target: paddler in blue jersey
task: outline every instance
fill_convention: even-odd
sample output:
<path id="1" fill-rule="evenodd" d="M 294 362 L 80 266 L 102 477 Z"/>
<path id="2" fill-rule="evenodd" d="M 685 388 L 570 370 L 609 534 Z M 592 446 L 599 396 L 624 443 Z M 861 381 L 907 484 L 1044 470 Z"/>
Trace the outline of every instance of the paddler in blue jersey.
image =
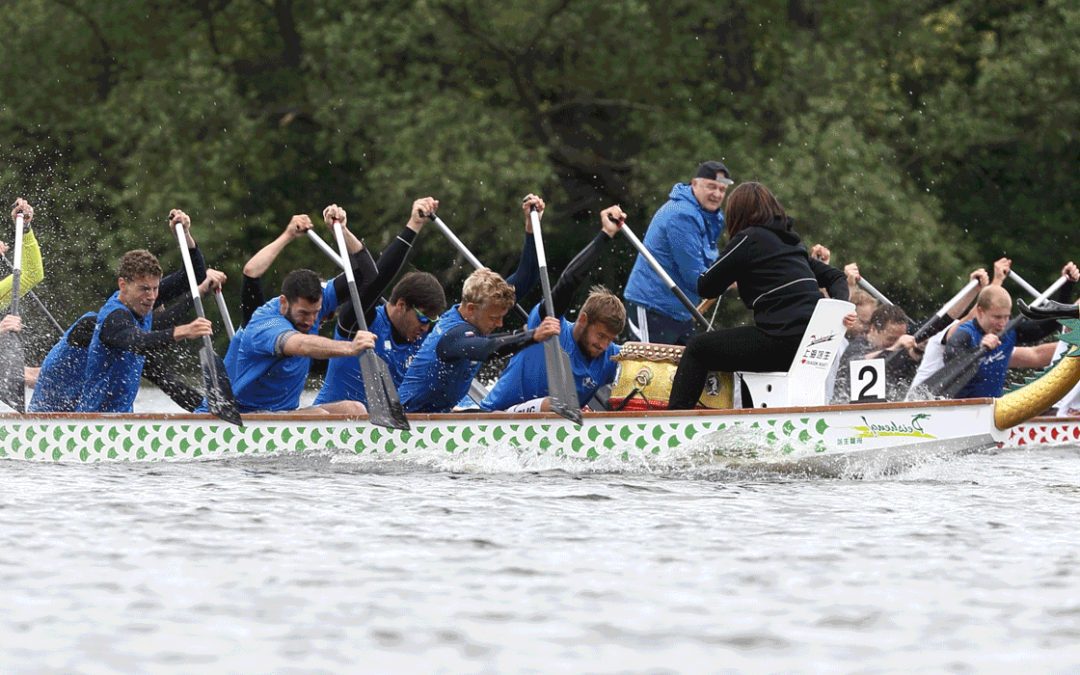
<path id="1" fill-rule="evenodd" d="M 611 360 L 620 350 L 613 342 L 625 326 L 626 310 L 618 297 L 603 287 L 592 288 L 575 321 L 571 324 L 565 317 L 574 296 L 618 231 L 620 223 L 625 221 L 626 215 L 619 206 L 611 206 L 600 213 L 601 231 L 566 267 L 552 291 L 554 310 L 561 323 L 559 338 L 562 349 L 568 354 L 581 407 L 585 406 L 600 387 L 613 382 L 617 365 Z M 533 345 L 514 355 L 492 390 L 480 404 L 482 409 L 521 412 L 550 411 L 545 355 L 541 345 Z M 527 327 L 536 328 L 546 316 L 544 304 L 539 302 L 530 313 Z"/>
<path id="2" fill-rule="evenodd" d="M 492 334 L 503 325 L 505 314 L 538 282 L 539 270 L 532 235 L 530 212 L 534 208 L 542 215 L 545 203 L 538 196 L 529 194 L 522 203 L 526 235 L 517 270 L 505 280 L 491 269 L 476 270 L 465 280 L 461 302 L 447 310 L 439 319 L 416 355 L 399 390 L 401 401 L 408 412 L 448 413 L 467 393 L 471 382 L 485 360 L 493 356 L 507 356 L 559 334 L 560 324 L 556 317 L 547 317 L 535 328 L 508 334 Z"/>
<path id="3" fill-rule="evenodd" d="M 87 352 L 82 389 L 77 407 L 77 412 L 131 412 L 139 387 L 147 354 L 183 340 L 198 339 L 212 334 L 211 322 L 202 317 L 189 323 L 155 331 L 153 327 L 154 307 L 188 291 L 187 278 L 180 272 L 163 279 L 161 266 L 155 256 L 146 250 L 134 250 L 126 253 L 121 259 L 117 273 L 118 289 L 97 312 L 93 334 Z M 176 222 L 182 223 L 193 262 L 197 260 L 196 279 L 200 283 L 205 279 L 205 264 L 190 233 L 191 220 L 184 212 L 174 209 L 169 214 L 168 222 L 171 229 Z"/>
<path id="4" fill-rule="evenodd" d="M 301 269 L 290 272 L 283 281 L 280 296 L 269 300 L 255 310 L 248 322 L 232 339 L 224 361 L 240 412 L 290 412 L 309 415 L 341 414 L 350 415 L 363 414 L 367 410 L 362 404 L 352 401 L 335 401 L 298 410 L 312 358 L 357 357 L 363 350 L 375 347 L 375 334 L 360 330 L 350 341 L 335 340 L 317 335 L 321 322 L 338 308 L 338 298 L 348 296 L 347 283 L 343 273 L 323 286 L 314 271 Z M 345 234 L 346 246 L 358 280 L 375 278 L 375 269 L 363 267 L 363 243 L 348 231 L 346 210 L 332 204 L 322 212 L 327 225 L 340 220 Z"/>
<path id="5" fill-rule="evenodd" d="M 408 367 L 432 327 L 446 308 L 445 292 L 434 275 L 422 272 L 412 272 L 405 275 L 391 290 L 388 303 L 379 305 L 379 299 L 404 265 L 414 241 L 428 220 L 427 215 L 437 212 L 438 201 L 430 196 L 413 201 L 409 219 L 404 228 L 384 250 L 375 264 L 379 272 L 374 280 L 359 289 L 367 326 L 376 335 L 375 352 L 387 363 L 394 385 L 400 388 Z M 358 359 L 351 357 L 330 358 L 324 385 L 315 400 L 315 404 L 344 400 L 367 402 Z M 358 329 L 355 312 L 351 302 L 342 306 L 335 329 L 334 340 L 351 340 Z"/>
<path id="6" fill-rule="evenodd" d="M 85 382 L 87 356 L 94 335 L 97 313 L 92 311 L 84 314 L 72 324 L 50 350 L 41 366 L 28 411 L 33 412 L 73 412 L 77 410 Z M 188 385 L 177 371 L 175 356 L 169 348 L 147 351 L 142 376 L 157 386 L 184 410 L 195 411 L 203 397 L 202 393 Z M 153 325 L 156 330 L 170 330 L 190 314 L 193 304 L 190 294 L 185 293 L 168 306 L 160 305 L 154 309 Z M 200 295 L 205 295 L 222 286 L 227 279 L 223 272 L 206 268 L 206 278 L 199 286 Z M 172 285 L 168 278 L 162 280 L 162 288 Z M 182 270 L 174 274 L 183 275 L 186 284 L 186 273 Z"/>

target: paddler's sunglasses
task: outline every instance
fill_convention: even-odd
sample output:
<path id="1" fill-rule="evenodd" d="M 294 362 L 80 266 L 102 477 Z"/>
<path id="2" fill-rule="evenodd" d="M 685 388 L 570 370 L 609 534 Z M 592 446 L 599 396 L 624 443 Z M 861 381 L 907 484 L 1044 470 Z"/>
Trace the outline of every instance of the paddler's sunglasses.
<path id="1" fill-rule="evenodd" d="M 415 313 L 420 324 L 424 326 L 438 322 L 438 317 L 432 318 L 427 316 L 414 306 L 412 309 Z"/>

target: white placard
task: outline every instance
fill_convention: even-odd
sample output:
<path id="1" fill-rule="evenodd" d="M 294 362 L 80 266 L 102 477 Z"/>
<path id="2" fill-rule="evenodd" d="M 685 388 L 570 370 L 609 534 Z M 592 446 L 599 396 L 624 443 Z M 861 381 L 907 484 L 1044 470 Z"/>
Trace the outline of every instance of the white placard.
<path id="1" fill-rule="evenodd" d="M 874 359 L 854 360 L 850 362 L 850 398 L 851 402 L 878 401 L 886 401 L 885 359 L 880 358 Z"/>

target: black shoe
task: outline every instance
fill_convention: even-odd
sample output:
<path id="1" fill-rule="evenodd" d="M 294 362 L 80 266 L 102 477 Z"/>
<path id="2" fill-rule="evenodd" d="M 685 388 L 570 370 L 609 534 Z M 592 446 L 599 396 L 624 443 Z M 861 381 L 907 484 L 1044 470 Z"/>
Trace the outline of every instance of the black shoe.
<path id="1" fill-rule="evenodd" d="M 1080 305 L 1062 303 L 1051 300 L 1045 300 L 1040 304 L 1034 307 L 1029 306 L 1022 300 L 1018 300 L 1017 304 L 1020 311 L 1024 316 L 1034 320 L 1057 319 L 1076 319 L 1080 318 Z"/>

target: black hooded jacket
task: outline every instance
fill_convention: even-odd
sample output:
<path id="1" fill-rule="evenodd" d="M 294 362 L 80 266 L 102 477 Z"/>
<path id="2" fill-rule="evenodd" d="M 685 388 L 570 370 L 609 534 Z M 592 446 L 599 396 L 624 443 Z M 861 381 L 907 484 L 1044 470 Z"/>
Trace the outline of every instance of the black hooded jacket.
<path id="1" fill-rule="evenodd" d="M 766 333 L 779 337 L 802 335 L 821 296 L 819 287 L 825 288 L 831 298 L 848 300 L 848 291 L 844 273 L 809 256 L 797 233 L 792 230 L 792 219 L 777 219 L 765 225 L 748 227 L 734 236 L 720 254 L 717 262 L 698 278 L 698 293 L 703 297 L 717 297 L 733 283 L 737 282 L 740 296 L 746 306 L 754 312 L 755 325 Z"/>

